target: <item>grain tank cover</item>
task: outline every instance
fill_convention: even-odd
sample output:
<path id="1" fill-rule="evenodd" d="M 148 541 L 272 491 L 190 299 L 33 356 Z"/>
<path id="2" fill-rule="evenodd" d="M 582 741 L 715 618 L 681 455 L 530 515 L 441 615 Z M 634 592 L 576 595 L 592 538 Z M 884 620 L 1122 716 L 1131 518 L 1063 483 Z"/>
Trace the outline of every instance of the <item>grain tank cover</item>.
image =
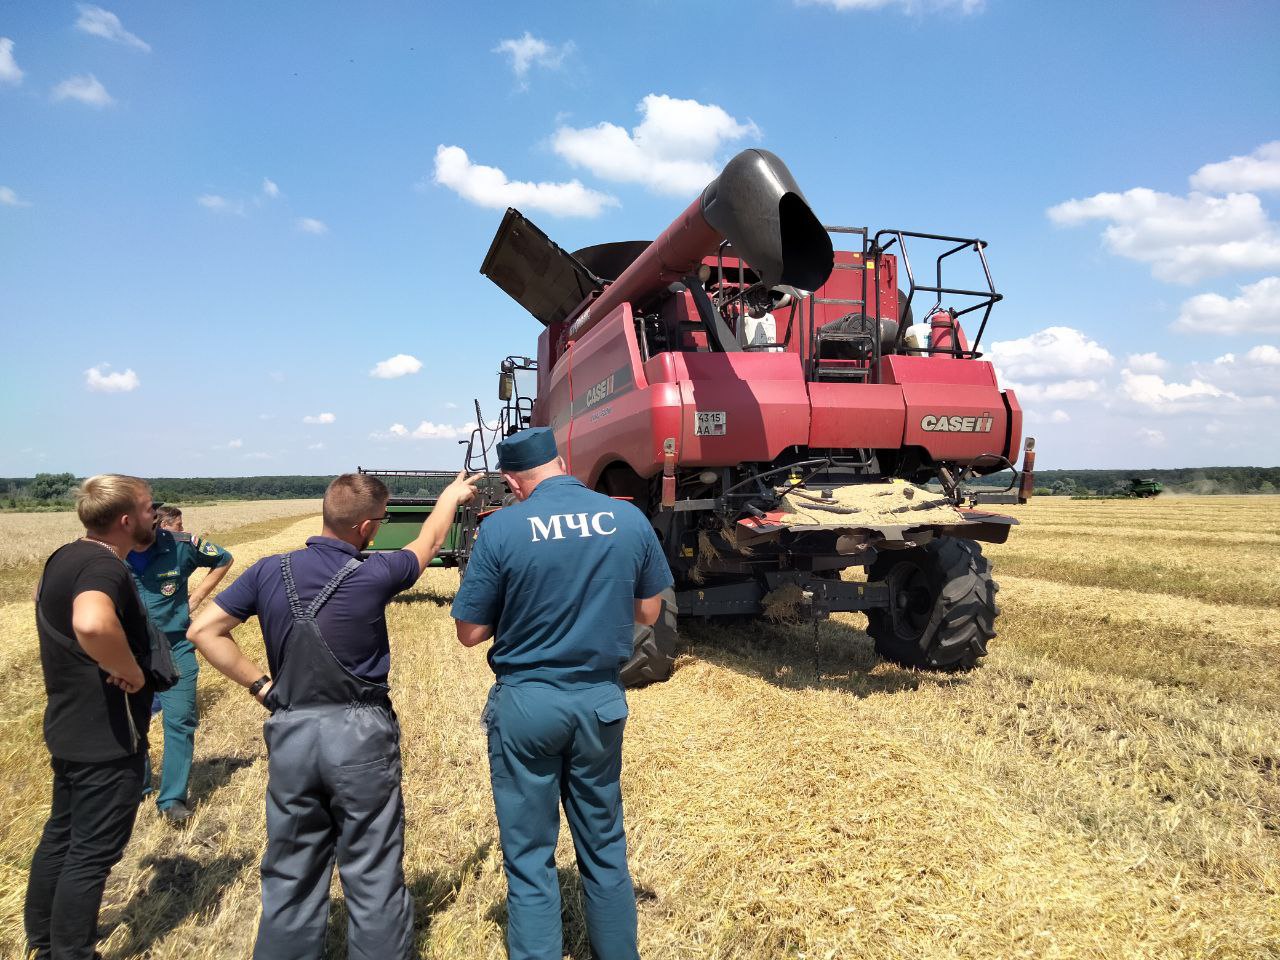
<path id="1" fill-rule="evenodd" d="M 702 195 L 702 215 L 709 225 L 732 243 L 736 253 L 748 262 L 768 289 L 781 284 L 812 292 L 822 286 L 833 269 L 834 257 L 830 236 L 810 208 L 793 176 L 780 158 L 766 150 L 755 148 L 741 151 L 705 189 Z"/>
<path id="2" fill-rule="evenodd" d="M 557 245 L 516 209 L 508 208 L 479 271 L 545 325 L 563 320 L 588 296 L 603 289 L 604 283 L 578 260 Z"/>

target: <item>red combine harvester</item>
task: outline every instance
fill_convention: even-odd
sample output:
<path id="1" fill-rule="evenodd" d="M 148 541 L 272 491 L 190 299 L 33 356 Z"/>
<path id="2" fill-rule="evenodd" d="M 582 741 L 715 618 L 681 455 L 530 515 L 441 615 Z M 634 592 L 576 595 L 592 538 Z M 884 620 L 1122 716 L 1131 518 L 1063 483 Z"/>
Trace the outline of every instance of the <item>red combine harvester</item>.
<path id="1" fill-rule="evenodd" d="M 1021 407 L 977 349 L 997 301 L 981 240 L 889 230 L 822 226 L 780 158 L 755 148 L 740 153 L 656 241 L 607 243 L 567 254 L 515 209 L 508 210 L 480 270 L 543 324 L 536 359 L 511 355 L 501 363 L 499 420 L 478 427 L 468 452 L 468 469 L 489 469 L 492 443 L 525 426 L 551 426 L 571 472 L 590 487 L 632 502 L 652 519 L 677 580 L 659 625 L 637 631 L 636 654 L 623 672 L 629 685 L 665 679 L 672 671 L 678 618 L 775 614 L 816 621 L 836 611 L 865 611 L 878 654 L 905 666 L 954 671 L 974 666 L 994 633 L 996 587 L 977 541 L 1004 542 L 1014 519 L 973 509 L 979 503 L 1025 501 L 1031 487 L 1034 442 L 1028 438 L 1022 473 L 1015 468 L 1022 425 Z M 1002 470 L 1013 470 L 1013 481 L 1000 492 L 972 492 L 969 481 Z M 908 256 L 907 244 L 931 246 L 931 276 L 917 279 Z M 943 284 L 965 254 L 972 258 L 973 289 Z M 843 580 L 840 570 L 867 566 L 867 581 Z M 854 242 L 854 250 L 833 250 L 832 234 Z M 970 342 L 960 318 L 979 319 Z M 520 388 L 536 370 L 536 395 Z M 924 323 L 912 324 L 913 310 L 924 305 Z"/>

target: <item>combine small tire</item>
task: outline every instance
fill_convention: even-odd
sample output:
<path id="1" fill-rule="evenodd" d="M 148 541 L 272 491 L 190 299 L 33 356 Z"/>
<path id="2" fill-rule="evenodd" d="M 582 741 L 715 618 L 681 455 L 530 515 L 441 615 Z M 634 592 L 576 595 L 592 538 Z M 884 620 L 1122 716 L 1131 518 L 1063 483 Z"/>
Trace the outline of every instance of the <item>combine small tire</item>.
<path id="1" fill-rule="evenodd" d="M 632 656 L 622 668 L 620 675 L 623 685 L 629 688 L 638 687 L 668 679 L 673 672 L 678 635 L 676 602 L 674 589 L 669 588 L 662 593 L 662 611 L 657 621 L 651 626 L 637 625 L 635 629 Z"/>
<path id="2" fill-rule="evenodd" d="M 999 587 L 991 578 L 990 565 L 976 542 L 942 536 L 921 547 L 900 551 L 885 551 L 874 561 L 869 571 L 869 580 L 886 582 L 890 589 L 890 607 L 868 610 L 868 634 L 873 638 L 876 652 L 883 658 L 900 665 L 916 669 L 955 672 L 972 669 L 987 651 L 987 642 L 995 636 L 994 622 L 1000 611 L 994 600 Z"/>

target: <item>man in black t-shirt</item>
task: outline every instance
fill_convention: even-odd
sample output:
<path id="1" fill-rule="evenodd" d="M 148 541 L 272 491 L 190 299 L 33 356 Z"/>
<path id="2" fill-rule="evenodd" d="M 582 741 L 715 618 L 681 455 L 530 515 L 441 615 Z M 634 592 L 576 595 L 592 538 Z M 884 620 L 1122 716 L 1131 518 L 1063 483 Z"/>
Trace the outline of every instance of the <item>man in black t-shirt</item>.
<path id="1" fill-rule="evenodd" d="M 154 539 L 155 517 L 149 485 L 135 477 L 100 475 L 85 480 L 77 494 L 77 512 L 87 532 L 83 538 L 57 549 L 47 561 L 36 598 L 37 632 L 47 700 L 43 728 L 53 771 L 52 808 L 33 858 L 25 907 L 27 944 L 38 960 L 91 960 L 95 955 L 98 913 L 107 876 L 120 857 L 131 834 L 140 796 L 152 695 L 140 665 L 149 648 L 146 614 L 123 557 L 132 549 L 146 549 Z"/>

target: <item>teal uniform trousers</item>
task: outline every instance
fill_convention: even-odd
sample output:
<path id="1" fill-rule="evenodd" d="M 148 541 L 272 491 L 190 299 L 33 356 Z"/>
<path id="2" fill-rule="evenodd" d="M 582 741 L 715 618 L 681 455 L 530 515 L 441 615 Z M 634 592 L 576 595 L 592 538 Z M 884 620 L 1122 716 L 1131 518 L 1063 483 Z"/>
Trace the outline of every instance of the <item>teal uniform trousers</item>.
<path id="1" fill-rule="evenodd" d="M 559 809 L 562 804 L 574 842 L 587 911 L 589 940 L 595 960 L 637 960 L 637 917 L 633 885 L 627 864 L 620 781 L 623 736 L 627 707 L 621 686 L 611 682 L 567 691 L 542 682 L 507 684 L 495 683 L 484 714 L 488 737 L 491 780 L 508 884 L 508 947 L 510 960 L 559 960 L 563 954 L 560 892 L 554 858 L 559 832 Z"/>
<path id="2" fill-rule="evenodd" d="M 170 644 L 175 665 L 181 675 L 178 683 L 168 690 L 155 694 L 155 701 L 161 711 L 164 735 L 164 749 L 159 790 L 155 802 L 162 811 L 178 801 L 186 803 L 193 760 L 195 736 L 198 723 L 197 682 L 199 667 L 194 646 L 183 632 L 166 634 Z M 150 755 L 148 753 L 144 784 L 151 783 Z"/>

